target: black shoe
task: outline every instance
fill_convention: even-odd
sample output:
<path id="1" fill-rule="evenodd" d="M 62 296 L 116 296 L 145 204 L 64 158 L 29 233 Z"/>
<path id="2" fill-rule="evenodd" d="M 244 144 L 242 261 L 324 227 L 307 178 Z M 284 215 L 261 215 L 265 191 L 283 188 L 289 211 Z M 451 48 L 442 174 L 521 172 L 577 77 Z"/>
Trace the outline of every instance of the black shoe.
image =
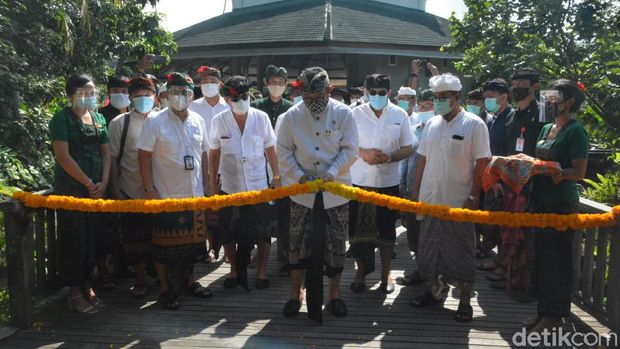
<path id="1" fill-rule="evenodd" d="M 390 294 L 394 292 L 395 288 L 394 284 L 393 282 L 389 282 L 387 283 L 381 282 L 380 286 L 380 290 L 385 294 Z"/>
<path id="2" fill-rule="evenodd" d="M 342 299 L 337 299 L 337 298 L 331 300 L 326 307 L 326 308 L 333 316 L 338 317 L 343 317 L 347 316 L 348 312 L 346 304 Z"/>
<path id="3" fill-rule="evenodd" d="M 283 315 L 288 318 L 294 317 L 298 315 L 301 307 L 301 303 L 299 300 L 295 299 L 290 299 L 285 305 L 283 312 Z"/>
<path id="4" fill-rule="evenodd" d="M 268 288 L 270 284 L 268 279 L 263 279 L 257 278 L 255 281 L 255 285 L 256 289 L 264 289 Z"/>
<path id="5" fill-rule="evenodd" d="M 405 286 L 418 285 L 428 281 L 422 278 L 421 278 L 419 273 L 420 272 L 416 271 L 410 274 L 403 277 L 396 278 L 396 282 L 400 284 Z"/>
<path id="6" fill-rule="evenodd" d="M 176 297 L 169 291 L 165 292 L 162 292 L 159 296 L 157 301 L 160 305 L 166 309 L 171 310 L 177 310 L 180 306 L 178 302 Z"/>
<path id="7" fill-rule="evenodd" d="M 226 278 L 223 284 L 224 287 L 228 289 L 231 289 L 236 287 L 240 284 L 238 284 L 237 278 Z"/>
<path id="8" fill-rule="evenodd" d="M 350 287 L 353 292 L 356 293 L 362 293 L 365 289 L 365 284 L 362 282 L 352 282 Z"/>

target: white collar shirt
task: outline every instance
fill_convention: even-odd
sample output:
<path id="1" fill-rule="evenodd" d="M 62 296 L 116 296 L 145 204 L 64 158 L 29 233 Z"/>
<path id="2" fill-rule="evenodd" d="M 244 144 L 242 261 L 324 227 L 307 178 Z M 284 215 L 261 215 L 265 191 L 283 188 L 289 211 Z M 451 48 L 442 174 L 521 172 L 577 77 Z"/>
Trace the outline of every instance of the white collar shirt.
<path id="1" fill-rule="evenodd" d="M 193 111 L 200 115 L 204 119 L 207 132 L 210 132 L 212 120 L 214 116 L 220 113 L 230 109 L 229 105 L 225 102 L 224 98 L 220 96 L 218 101 L 213 107 L 207 102 L 205 97 L 200 98 L 190 103 L 189 110 Z"/>
<path id="2" fill-rule="evenodd" d="M 350 167 L 357 157 L 358 153 L 358 139 L 357 128 L 350 108 L 342 103 L 329 99 L 326 109 L 322 114 L 314 117 L 304 103 L 297 104 L 292 107 L 281 117 L 277 126 L 277 151 L 284 184 L 294 184 L 299 183 L 300 178 L 305 175 L 320 177 L 326 174 L 334 175 L 334 182 L 351 185 Z M 325 191 L 324 196 L 324 207 L 328 209 L 346 204 L 349 200 Z M 295 203 L 312 209 L 314 202 L 315 194 L 311 193 L 290 197 Z"/>
<path id="3" fill-rule="evenodd" d="M 353 109 L 353 115 L 357 126 L 359 138 L 359 147 L 363 149 L 377 149 L 386 154 L 390 154 L 404 147 L 412 145 L 413 139 L 408 114 L 401 108 L 389 102 L 384 108 L 380 117 L 376 116 L 369 103 L 364 104 Z M 400 181 L 399 172 L 399 162 L 372 165 L 365 162 L 362 158 L 358 158 L 351 168 L 352 183 L 359 186 L 378 188 L 384 188 L 399 185 Z"/>
<path id="4" fill-rule="evenodd" d="M 137 143 L 144 123 L 146 118 L 133 110 L 130 115 L 129 123 L 121 160 L 118 168 L 119 174 L 118 181 L 118 185 L 121 191 L 131 199 L 144 199 L 145 195 L 143 183 L 139 167 Z M 121 151 L 120 146 L 125 120 L 126 112 L 112 119 L 108 127 L 110 141 L 111 156 L 118 158 Z"/>
<path id="5" fill-rule="evenodd" d="M 471 113 L 462 110 L 457 116 L 449 122 L 439 115 L 433 117 L 425 124 L 421 141 L 416 153 L 426 157 L 426 163 L 421 184 L 419 197 L 420 201 L 431 204 L 445 205 L 455 208 L 462 207 L 470 193 L 473 181 L 475 161 L 481 159 L 491 157 L 488 130 L 483 120 Z"/>
<path id="6" fill-rule="evenodd" d="M 266 168 L 265 149 L 275 146 L 276 141 L 274 132 L 267 114 L 255 108 L 250 107 L 242 134 L 232 112 L 228 110 L 218 114 L 213 118 L 209 138 L 209 148 L 221 150 L 219 169 L 221 176 L 222 191 L 229 194 L 247 191 L 262 190 L 268 188 L 268 182 Z"/>
<path id="7" fill-rule="evenodd" d="M 168 107 L 159 113 L 149 116 L 144 123 L 137 145 L 138 148 L 152 153 L 152 172 L 154 185 L 162 198 L 180 198 L 204 196 L 202 162 L 202 155 L 208 151 L 208 137 L 205 122 L 202 117 L 196 113 L 188 110 L 188 117 L 183 122 Z M 193 160 L 193 170 L 185 170 L 185 156 L 191 156 Z"/>

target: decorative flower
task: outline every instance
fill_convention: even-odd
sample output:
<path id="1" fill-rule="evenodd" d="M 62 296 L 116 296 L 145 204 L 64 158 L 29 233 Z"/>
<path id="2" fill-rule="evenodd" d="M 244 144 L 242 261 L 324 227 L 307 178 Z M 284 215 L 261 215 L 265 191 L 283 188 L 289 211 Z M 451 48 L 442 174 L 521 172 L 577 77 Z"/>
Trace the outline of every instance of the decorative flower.
<path id="1" fill-rule="evenodd" d="M 613 207 L 612 212 L 600 214 L 574 214 L 566 215 L 479 211 L 415 202 L 337 183 L 317 180 L 275 189 L 269 189 L 208 197 L 156 200 L 97 200 L 54 195 L 46 196 L 24 192 L 13 193 L 13 199 L 22 201 L 26 207 L 71 210 L 85 212 L 111 212 L 144 213 L 176 212 L 192 210 L 211 210 L 216 211 L 224 207 L 250 205 L 267 202 L 287 197 L 324 190 L 345 198 L 388 208 L 396 211 L 422 214 L 456 222 L 469 222 L 481 224 L 501 225 L 511 227 L 534 227 L 539 228 L 552 227 L 559 230 L 576 229 L 587 229 L 615 225 L 617 217 L 620 216 L 620 205 Z"/>
<path id="2" fill-rule="evenodd" d="M 212 69 L 211 68 L 207 66 L 203 65 L 204 66 L 200 66 L 197 70 L 197 73 L 201 74 L 208 70 Z"/>
<path id="3" fill-rule="evenodd" d="M 171 74 L 167 74 L 165 77 L 167 81 L 167 82 L 172 83 L 174 79 L 174 76 Z"/>
<path id="4" fill-rule="evenodd" d="M 304 87 L 304 85 L 302 81 L 301 80 L 297 80 L 291 83 L 291 87 L 298 89 L 303 89 Z"/>
<path id="5" fill-rule="evenodd" d="M 234 96 L 240 95 L 239 94 L 239 93 L 237 89 L 238 88 L 232 87 L 230 87 L 229 90 L 229 95 Z"/>
<path id="6" fill-rule="evenodd" d="M 580 81 L 578 83 L 577 81 L 577 86 L 579 89 L 580 90 L 583 92 L 587 91 L 586 90 L 586 88 L 584 84 Z"/>

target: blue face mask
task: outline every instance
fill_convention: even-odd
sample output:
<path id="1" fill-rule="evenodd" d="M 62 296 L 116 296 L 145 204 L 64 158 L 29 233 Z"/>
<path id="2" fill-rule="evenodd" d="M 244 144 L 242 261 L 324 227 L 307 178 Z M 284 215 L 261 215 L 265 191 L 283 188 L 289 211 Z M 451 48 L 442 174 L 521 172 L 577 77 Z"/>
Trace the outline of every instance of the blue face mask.
<path id="1" fill-rule="evenodd" d="M 371 106 L 374 110 L 380 110 L 384 108 L 387 104 L 388 103 L 388 99 L 387 95 L 385 96 L 374 95 L 376 96 L 369 95 L 369 102 Z"/>
<path id="2" fill-rule="evenodd" d="M 494 113 L 498 111 L 500 107 L 501 106 L 497 103 L 497 99 L 495 98 L 486 98 L 485 101 L 485 105 L 486 109 L 492 113 Z"/>
<path id="3" fill-rule="evenodd" d="M 295 97 L 294 98 L 293 102 L 294 104 L 298 104 L 302 102 L 303 102 L 303 97 L 301 96 L 297 96 Z"/>
<path id="4" fill-rule="evenodd" d="M 110 103 L 114 108 L 118 109 L 122 109 L 127 108 L 130 104 L 130 102 L 129 95 L 124 93 L 112 93 L 114 94 L 110 94 Z"/>
<path id="5" fill-rule="evenodd" d="M 139 113 L 145 114 L 149 113 L 152 109 L 154 105 L 154 98 L 149 96 L 140 96 L 142 97 L 137 97 L 133 98 L 133 103 L 135 110 Z"/>
<path id="6" fill-rule="evenodd" d="M 434 109 L 437 115 L 445 115 L 451 112 L 452 109 L 450 105 L 450 98 L 442 99 L 435 98 L 433 101 Z"/>
<path id="7" fill-rule="evenodd" d="M 466 107 L 467 111 L 474 114 L 478 116 L 480 115 L 480 111 L 481 111 L 480 107 L 473 105 L 468 104 Z"/>
<path id="8" fill-rule="evenodd" d="M 408 111 L 409 105 L 409 101 L 403 100 L 399 100 L 398 103 L 399 107 L 400 107 L 406 111 Z"/>
<path id="9" fill-rule="evenodd" d="M 94 110 L 97 106 L 98 99 L 97 96 L 92 96 L 90 97 L 81 97 L 76 99 L 75 101 L 75 105 L 79 108 L 83 109 Z"/>
<path id="10" fill-rule="evenodd" d="M 418 113 L 418 121 L 423 124 L 427 123 L 435 114 L 435 112 L 433 111 L 425 111 L 427 112 L 422 112 Z"/>

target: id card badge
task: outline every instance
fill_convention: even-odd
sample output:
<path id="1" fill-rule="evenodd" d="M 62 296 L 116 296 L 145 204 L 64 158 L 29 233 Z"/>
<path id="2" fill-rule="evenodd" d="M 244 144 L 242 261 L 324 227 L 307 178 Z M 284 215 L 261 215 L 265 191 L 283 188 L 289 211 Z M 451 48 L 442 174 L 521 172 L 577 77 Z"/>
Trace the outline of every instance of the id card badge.
<path id="1" fill-rule="evenodd" d="M 193 156 L 187 155 L 184 158 L 185 171 L 186 170 L 194 170 L 194 160 Z"/>
<path id="2" fill-rule="evenodd" d="M 523 152 L 525 140 L 524 137 L 525 131 L 525 127 L 522 127 L 520 131 L 521 131 L 520 137 L 518 139 L 517 137 L 515 149 L 518 152 Z"/>
<path id="3" fill-rule="evenodd" d="M 524 142 L 525 142 L 524 138 L 520 137 L 516 140 L 516 145 L 515 150 L 518 152 L 523 152 L 524 146 Z"/>

